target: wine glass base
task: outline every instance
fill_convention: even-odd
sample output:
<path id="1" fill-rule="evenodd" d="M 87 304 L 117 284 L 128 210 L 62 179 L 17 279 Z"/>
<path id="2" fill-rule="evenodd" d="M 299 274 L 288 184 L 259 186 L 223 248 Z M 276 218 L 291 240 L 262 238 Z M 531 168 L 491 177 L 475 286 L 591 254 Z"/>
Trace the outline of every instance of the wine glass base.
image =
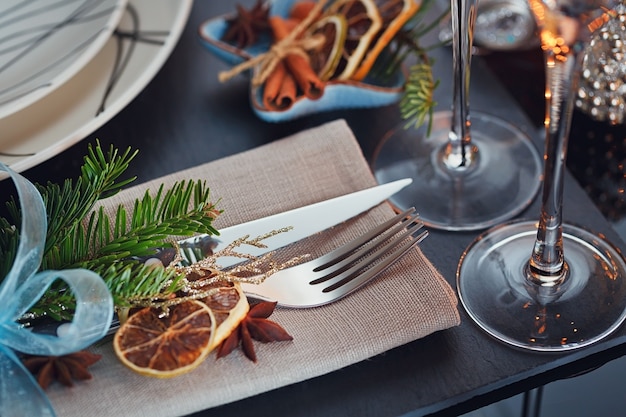
<path id="1" fill-rule="evenodd" d="M 441 150 L 447 145 L 451 122 L 451 113 L 447 111 L 434 113 L 432 131 L 428 136 L 425 125 L 417 129 L 399 127 L 386 136 L 375 151 L 372 168 L 376 178 L 381 183 L 409 177 L 413 179 L 413 183 L 390 198 L 391 203 L 400 211 L 415 207 L 424 223 L 431 228 L 456 231 L 484 229 L 509 219 L 523 211 L 533 200 L 539 189 L 543 161 L 531 140 L 516 127 L 494 116 L 478 112 L 472 113 L 472 144 L 477 147 L 479 158 L 469 169 L 452 171 L 440 161 Z"/>
<path id="2" fill-rule="evenodd" d="M 497 339 L 515 347 L 538 351 L 555 352 L 571 350 L 587 346 L 604 338 L 617 329 L 626 317 L 626 264 L 619 250 L 599 236 L 580 228 L 570 225 L 563 225 L 563 233 L 565 260 L 569 268 L 568 275 L 561 285 L 548 288 L 532 283 L 526 279 L 526 269 L 537 234 L 537 222 L 526 221 L 508 223 L 485 232 L 470 245 L 461 258 L 457 272 L 457 286 L 461 302 L 471 318 L 486 332 Z"/>

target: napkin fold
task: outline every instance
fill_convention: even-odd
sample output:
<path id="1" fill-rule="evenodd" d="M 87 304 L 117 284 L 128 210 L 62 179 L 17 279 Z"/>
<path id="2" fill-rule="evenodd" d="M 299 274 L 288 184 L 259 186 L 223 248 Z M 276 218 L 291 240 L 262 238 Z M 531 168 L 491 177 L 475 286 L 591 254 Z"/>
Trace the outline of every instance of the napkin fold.
<path id="1" fill-rule="evenodd" d="M 141 376 L 126 368 L 116 358 L 110 342 L 100 343 L 92 349 L 104 358 L 91 368 L 93 379 L 69 389 L 56 387 L 47 392 L 59 416 L 137 415 L 164 416 L 184 415 L 237 400 L 334 371 L 441 330 L 459 325 L 456 293 L 417 247 L 375 280 L 350 296 L 329 305 L 305 310 L 277 308 L 271 318 L 293 335 L 294 341 L 255 345 L 259 362 L 253 364 L 238 351 L 216 361 L 214 352 L 194 371 L 176 378 L 163 380 Z M 160 184 L 170 185 L 176 181 L 206 179 L 213 199 L 224 212 L 214 223 L 218 229 L 377 185 L 376 181 L 351 130 L 343 120 L 337 120 L 248 151 L 132 187 L 105 201 L 104 205 L 112 209 L 121 204 L 129 206 L 148 189 L 156 191 Z M 289 247 L 285 256 L 307 253 L 317 257 L 395 215 L 390 205 L 383 203 L 363 214 Z"/>

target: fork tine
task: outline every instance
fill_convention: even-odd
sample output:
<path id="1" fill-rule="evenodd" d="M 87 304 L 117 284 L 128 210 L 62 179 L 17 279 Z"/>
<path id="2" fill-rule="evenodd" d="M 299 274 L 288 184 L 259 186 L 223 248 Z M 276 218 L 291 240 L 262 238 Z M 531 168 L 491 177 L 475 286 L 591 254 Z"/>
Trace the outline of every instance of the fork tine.
<path id="1" fill-rule="evenodd" d="M 369 231 L 365 234 L 353 240 L 318 258 L 321 263 L 321 265 L 315 268 L 313 272 L 317 272 L 327 268 L 347 258 L 356 250 L 360 247 L 385 233 L 388 230 L 394 225 L 406 218 L 409 214 L 414 212 L 415 208 L 411 208 L 399 214 Z M 413 215 L 413 221 L 418 215 Z M 396 229 L 397 232 L 401 227 Z"/>
<path id="2" fill-rule="evenodd" d="M 326 271 L 325 275 L 310 282 L 310 284 L 317 284 L 328 280 L 347 271 L 354 262 L 381 247 L 383 243 L 395 237 L 401 230 L 405 229 L 411 224 L 417 219 L 418 215 L 416 213 L 409 217 L 403 218 L 401 222 L 377 235 L 375 239 L 372 239 L 366 242 L 361 246 L 353 250 L 353 252 L 341 256 L 315 268 L 313 272 L 322 272 Z M 423 226 L 422 222 L 417 222 L 419 225 Z M 403 234 L 408 235 L 405 230 Z M 387 250 L 392 249 L 388 247 Z"/>
<path id="3" fill-rule="evenodd" d="M 378 259 L 382 259 L 385 255 L 409 237 L 413 237 L 414 233 L 423 227 L 423 222 L 418 222 L 406 227 L 402 225 L 404 230 L 398 234 L 394 235 L 391 239 L 388 237 L 379 241 L 372 247 L 367 247 L 366 250 L 361 250 L 358 254 L 362 256 L 350 257 L 350 263 L 346 266 L 342 266 L 341 273 L 331 270 L 327 275 L 310 282 L 310 284 L 315 284 L 320 283 L 334 279 L 336 286 L 340 286 L 357 276 L 364 266 L 373 265 Z"/>
<path id="4" fill-rule="evenodd" d="M 393 242 L 393 247 L 398 246 L 391 254 L 380 261 L 370 268 L 360 273 L 364 266 L 370 264 L 376 260 L 381 259 L 382 256 L 391 249 L 388 244 L 383 250 L 376 252 L 376 254 L 353 267 L 350 271 L 346 273 L 344 278 L 323 289 L 322 292 L 327 293 L 335 291 L 341 291 L 340 297 L 344 297 L 379 275 L 397 261 L 404 255 L 428 236 L 428 231 L 425 231 L 416 236 L 412 236 L 411 239 L 406 239 L 407 235 L 402 237 Z M 406 230 L 411 230 L 411 235 L 423 227 L 423 224 L 417 224 Z M 398 245 L 402 241 L 402 245 Z"/>

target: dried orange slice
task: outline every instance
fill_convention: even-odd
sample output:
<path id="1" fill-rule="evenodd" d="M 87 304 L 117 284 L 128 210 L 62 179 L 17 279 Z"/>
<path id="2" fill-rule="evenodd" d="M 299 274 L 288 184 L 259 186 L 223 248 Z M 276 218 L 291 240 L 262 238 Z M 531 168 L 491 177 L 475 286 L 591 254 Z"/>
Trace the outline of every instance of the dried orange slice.
<path id="1" fill-rule="evenodd" d="M 383 29 L 376 36 L 376 40 L 366 53 L 365 57 L 351 78 L 358 81 L 362 80 L 369 72 L 379 55 L 405 23 L 417 12 L 421 4 L 421 1 L 411 0 L 374 0 L 381 16 Z"/>
<path id="2" fill-rule="evenodd" d="M 347 30 L 347 23 L 346 19 L 343 15 L 336 14 L 323 17 L 314 23 L 307 32 L 307 36 L 313 36 L 319 34 L 323 35 L 325 40 L 323 45 L 318 50 L 309 53 L 311 66 L 321 80 L 325 81 L 331 78 L 335 72 L 340 61 L 346 38 Z"/>
<path id="3" fill-rule="evenodd" d="M 210 352 L 215 335 L 216 321 L 212 311 L 206 304 L 196 300 L 189 300 L 170 307 L 169 314 L 163 317 L 163 310 L 155 308 L 145 308 L 130 316 L 115 334 L 113 344 L 116 355 L 127 366 L 137 372 L 144 375 L 162 378 L 173 377 L 190 371 L 198 366 Z"/>
<path id="4" fill-rule="evenodd" d="M 215 336 L 210 347 L 211 350 L 219 345 L 237 328 L 239 324 L 246 316 L 249 310 L 249 303 L 239 283 L 218 282 L 209 286 L 217 288 L 217 292 L 202 300 L 212 311 L 215 317 L 216 325 Z"/>
<path id="5" fill-rule="evenodd" d="M 382 20 L 378 8 L 373 0 L 336 0 L 328 6 L 327 14 L 339 14 L 345 16 L 347 23 L 347 32 L 341 57 L 333 78 L 341 80 L 350 79 L 359 66 L 374 38 L 382 26 Z"/>

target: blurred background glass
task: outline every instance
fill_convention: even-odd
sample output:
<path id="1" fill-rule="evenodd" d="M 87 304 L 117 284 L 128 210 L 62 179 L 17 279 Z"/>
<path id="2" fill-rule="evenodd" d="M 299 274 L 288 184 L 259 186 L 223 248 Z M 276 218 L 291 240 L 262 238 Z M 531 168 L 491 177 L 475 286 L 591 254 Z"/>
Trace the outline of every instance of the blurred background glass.
<path id="1" fill-rule="evenodd" d="M 474 33 L 474 53 L 484 54 L 493 51 L 506 51 L 531 49 L 540 45 L 535 34 L 536 25 L 525 0 L 479 0 L 478 5 L 478 13 L 475 24 Z M 440 34 L 440 41 L 450 41 L 452 33 L 449 19 L 443 22 Z"/>

